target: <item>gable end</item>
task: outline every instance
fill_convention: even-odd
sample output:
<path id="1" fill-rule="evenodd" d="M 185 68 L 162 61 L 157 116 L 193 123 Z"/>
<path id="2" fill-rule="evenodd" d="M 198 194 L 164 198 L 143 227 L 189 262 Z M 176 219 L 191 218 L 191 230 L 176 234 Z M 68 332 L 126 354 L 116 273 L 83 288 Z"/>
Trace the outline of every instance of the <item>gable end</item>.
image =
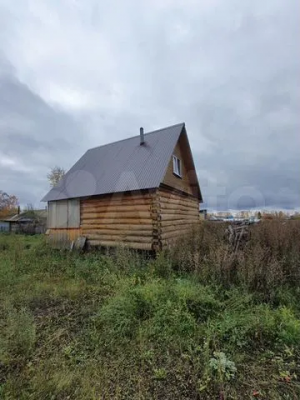
<path id="1" fill-rule="evenodd" d="M 197 176 L 193 159 L 186 131 L 184 126 L 172 154 L 170 159 L 163 179 L 160 186 L 166 186 L 183 192 L 199 199 L 200 202 L 202 202 L 202 197 Z"/>

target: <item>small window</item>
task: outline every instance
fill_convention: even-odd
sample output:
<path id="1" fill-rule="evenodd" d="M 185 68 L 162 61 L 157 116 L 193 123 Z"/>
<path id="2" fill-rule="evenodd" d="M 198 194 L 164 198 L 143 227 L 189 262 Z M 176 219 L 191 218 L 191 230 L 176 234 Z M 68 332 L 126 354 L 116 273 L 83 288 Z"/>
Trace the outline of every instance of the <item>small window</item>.
<path id="1" fill-rule="evenodd" d="M 173 154 L 173 173 L 178 176 L 180 177 L 182 176 L 181 167 L 181 160 L 175 156 Z"/>

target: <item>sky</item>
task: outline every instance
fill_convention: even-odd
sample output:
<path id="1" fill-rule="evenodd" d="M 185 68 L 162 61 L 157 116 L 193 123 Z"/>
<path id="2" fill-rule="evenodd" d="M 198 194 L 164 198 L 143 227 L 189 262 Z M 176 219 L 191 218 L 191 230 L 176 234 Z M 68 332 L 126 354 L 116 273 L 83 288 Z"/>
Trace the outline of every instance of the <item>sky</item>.
<path id="1" fill-rule="evenodd" d="M 259 208 L 298 210 L 300 203 L 300 0 L 150 0 L 111 0 L 107 3 L 96 0 L 0 0 L 0 190 L 16 195 L 23 206 L 31 202 L 36 208 L 45 205 L 39 202 L 49 189 L 47 174 L 52 166 L 58 165 L 68 170 L 87 149 L 138 134 L 141 125 L 146 132 L 185 121 L 204 201 L 203 208 L 221 210 Z"/>

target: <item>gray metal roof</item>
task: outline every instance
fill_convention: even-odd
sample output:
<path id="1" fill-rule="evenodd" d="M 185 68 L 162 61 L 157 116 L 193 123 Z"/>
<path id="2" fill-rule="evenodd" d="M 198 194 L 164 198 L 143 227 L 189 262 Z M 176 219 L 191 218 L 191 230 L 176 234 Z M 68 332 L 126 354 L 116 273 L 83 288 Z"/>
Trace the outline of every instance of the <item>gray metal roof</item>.
<path id="1" fill-rule="evenodd" d="M 185 126 L 183 122 L 179 124 L 145 134 L 145 143 L 140 146 L 140 135 L 137 136 L 88 150 L 75 164 L 62 179 L 57 186 L 51 189 L 41 201 L 50 201 L 120 192 L 155 188 L 159 186 L 163 179 L 170 159 L 177 142 L 182 131 Z"/>

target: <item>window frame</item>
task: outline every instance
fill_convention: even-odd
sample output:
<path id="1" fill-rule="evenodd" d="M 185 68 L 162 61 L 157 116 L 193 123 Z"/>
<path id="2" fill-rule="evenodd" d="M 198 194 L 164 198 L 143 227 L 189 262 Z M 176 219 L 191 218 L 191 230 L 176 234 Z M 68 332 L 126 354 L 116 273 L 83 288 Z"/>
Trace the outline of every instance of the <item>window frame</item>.
<path id="1" fill-rule="evenodd" d="M 173 174 L 178 177 L 181 178 L 182 178 L 182 168 L 181 159 L 179 158 L 175 155 L 172 156 L 173 164 Z"/>

